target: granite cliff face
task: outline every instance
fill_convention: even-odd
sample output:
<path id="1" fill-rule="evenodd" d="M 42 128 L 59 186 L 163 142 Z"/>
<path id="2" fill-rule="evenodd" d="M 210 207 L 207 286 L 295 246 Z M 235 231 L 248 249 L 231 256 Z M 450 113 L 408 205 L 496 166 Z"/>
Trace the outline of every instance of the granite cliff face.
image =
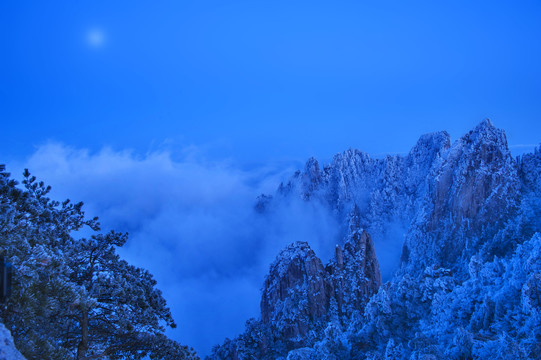
<path id="1" fill-rule="evenodd" d="M 373 242 L 369 234 L 359 228 L 357 212 L 352 214 L 351 231 L 344 244 L 344 250 L 337 244 L 335 257 L 326 267 L 306 242 L 296 242 L 283 249 L 272 264 L 268 275 L 265 280 L 261 300 L 261 324 L 270 330 L 272 337 L 266 340 L 269 345 L 279 341 L 288 351 L 294 349 L 312 345 L 317 334 L 322 334 L 328 323 L 333 320 L 344 323 L 356 312 L 361 313 L 371 296 L 376 293 L 381 283 L 381 275 Z M 263 353 L 268 353 L 276 345 L 263 349 Z"/>
<path id="2" fill-rule="evenodd" d="M 382 280 L 374 245 L 369 234 L 358 227 L 358 213 L 354 211 L 351 215 L 351 231 L 344 243 L 344 249 L 336 246 L 336 256 L 325 266 L 306 242 L 294 242 L 282 250 L 271 265 L 263 287 L 261 301 L 261 321 L 252 320 L 247 324 L 248 330 L 235 341 L 228 341 L 220 348 L 215 349 L 215 358 L 241 359 L 247 354 L 246 343 L 252 343 L 249 354 L 255 358 L 263 358 L 274 359 L 296 349 L 311 347 L 334 326 L 343 326 L 352 316 L 361 314 L 370 297 L 377 292 Z M 239 352 L 239 346 L 244 349 Z"/>
<path id="3" fill-rule="evenodd" d="M 452 145 L 433 165 L 425 181 L 427 186 L 421 205 L 417 211 L 416 218 L 412 221 L 403 251 L 403 259 L 407 266 L 420 269 L 430 264 L 436 264 L 462 271 L 456 265 L 460 263 L 459 259 L 467 259 L 485 245 L 487 255 L 501 255 L 501 251 L 491 246 L 490 242 L 499 230 L 504 229 L 507 221 L 516 215 L 521 194 L 517 162 L 511 156 L 503 130 L 496 129 L 488 119 L 484 121 Z"/>
<path id="4" fill-rule="evenodd" d="M 474 129 L 453 143 L 446 131 L 424 135 L 407 155 L 373 159 L 366 153 L 351 149 L 334 156 L 331 163 L 322 167 L 313 157 L 271 196 L 262 196 L 256 208 L 263 215 L 274 204 L 299 199 L 326 207 L 341 224 L 340 238 L 328 240 L 335 248 L 335 257 L 325 267 L 305 241 L 295 242 L 283 250 L 272 265 L 264 285 L 261 303 L 261 320 L 249 320 L 246 333 L 215 348 L 212 359 L 278 359 L 434 359 L 467 358 L 538 359 L 541 352 L 541 305 L 538 301 L 541 275 L 541 150 L 515 159 L 511 156 L 504 131 L 496 128 L 489 120 L 484 120 Z M 381 259 L 392 266 L 388 282 L 382 286 Z"/>
<path id="5" fill-rule="evenodd" d="M 329 301 L 330 290 L 326 272 L 321 261 L 306 242 L 296 242 L 282 250 L 271 267 L 269 274 L 265 280 L 261 302 L 261 314 L 262 322 L 280 329 L 280 337 L 291 341 L 300 343 L 310 330 L 311 324 L 323 319 L 327 312 Z"/>

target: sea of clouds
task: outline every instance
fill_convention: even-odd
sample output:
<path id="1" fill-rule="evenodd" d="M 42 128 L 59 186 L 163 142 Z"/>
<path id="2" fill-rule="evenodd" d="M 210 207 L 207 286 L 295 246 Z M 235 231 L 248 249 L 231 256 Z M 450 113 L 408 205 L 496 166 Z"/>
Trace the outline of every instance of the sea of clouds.
<path id="1" fill-rule="evenodd" d="M 208 161 L 194 147 L 178 152 L 161 150 L 142 155 L 129 151 L 115 151 L 107 147 L 97 152 L 74 148 L 58 143 L 49 143 L 39 147 L 25 162 L 8 165 L 13 177 L 19 180 L 23 168 L 27 168 L 39 179 L 52 186 L 51 198 L 59 200 L 83 201 L 87 217 L 99 216 L 103 231 L 114 230 L 129 233 L 129 241 L 119 251 L 122 257 L 134 265 L 146 268 L 154 275 L 174 315 L 179 328 L 167 331 L 169 335 L 183 344 L 192 346 L 202 355 L 208 354 L 212 346 L 242 333 L 246 319 L 259 316 L 260 291 L 269 265 L 281 249 L 295 240 L 308 241 L 317 254 L 324 259 L 329 257 L 334 247 L 339 227 L 328 210 L 316 203 L 293 200 L 279 205 L 263 215 L 255 211 L 257 196 L 263 193 L 273 194 L 280 183 L 287 180 L 299 163 L 262 164 L 241 167 L 227 161 Z"/>

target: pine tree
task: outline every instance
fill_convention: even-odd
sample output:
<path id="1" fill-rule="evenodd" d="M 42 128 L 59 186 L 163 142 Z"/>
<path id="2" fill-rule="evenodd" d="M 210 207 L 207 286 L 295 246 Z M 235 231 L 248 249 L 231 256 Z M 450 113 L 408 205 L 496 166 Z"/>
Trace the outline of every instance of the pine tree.
<path id="1" fill-rule="evenodd" d="M 29 359 L 140 359 L 148 355 L 151 359 L 172 359 L 197 358 L 193 351 L 164 336 L 165 326 L 176 327 L 170 311 L 152 276 L 148 271 L 135 267 L 120 259 L 115 250 L 126 242 L 127 235 L 115 232 L 100 235 L 98 218 L 87 220 L 82 209 L 83 203 L 72 204 L 68 199 L 61 203 L 47 198 L 51 188 L 38 181 L 25 169 L 22 189 L 6 172 L 4 167 L 0 165 L 0 246 L 6 256 L 14 266 L 13 293 L 0 312 L 1 320 L 10 330 L 20 351 Z M 78 239 L 74 237 L 83 227 L 95 234 L 88 238 Z"/>

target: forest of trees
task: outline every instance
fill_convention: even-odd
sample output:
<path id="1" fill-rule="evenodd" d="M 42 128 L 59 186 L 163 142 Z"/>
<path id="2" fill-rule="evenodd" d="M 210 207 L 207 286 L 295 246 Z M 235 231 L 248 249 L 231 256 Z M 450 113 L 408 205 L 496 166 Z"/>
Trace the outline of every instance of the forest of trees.
<path id="1" fill-rule="evenodd" d="M 16 346 L 27 359 L 138 359 L 199 359 L 193 350 L 164 336 L 165 328 L 176 326 L 162 293 L 156 287 L 156 282 L 148 271 L 129 264 L 120 258 L 115 249 L 122 246 L 127 241 L 127 234 L 115 232 L 101 233 L 98 218 L 86 219 L 81 204 L 68 201 L 59 202 L 49 198 L 50 187 L 39 181 L 26 170 L 19 185 L 0 164 L 0 250 L 7 261 L 13 264 L 12 294 L 0 305 L 0 320 L 12 333 Z M 82 238 L 82 233 L 91 235 Z"/>

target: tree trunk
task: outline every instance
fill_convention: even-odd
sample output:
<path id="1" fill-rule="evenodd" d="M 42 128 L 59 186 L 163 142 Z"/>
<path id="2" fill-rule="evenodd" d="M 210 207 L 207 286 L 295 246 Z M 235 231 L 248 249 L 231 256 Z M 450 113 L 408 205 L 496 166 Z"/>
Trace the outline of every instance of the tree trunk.
<path id="1" fill-rule="evenodd" d="M 81 322 L 80 321 L 81 329 L 81 340 L 78 346 L 77 353 L 77 360 L 83 359 L 88 349 L 88 312 L 87 310 L 83 310 Z"/>

